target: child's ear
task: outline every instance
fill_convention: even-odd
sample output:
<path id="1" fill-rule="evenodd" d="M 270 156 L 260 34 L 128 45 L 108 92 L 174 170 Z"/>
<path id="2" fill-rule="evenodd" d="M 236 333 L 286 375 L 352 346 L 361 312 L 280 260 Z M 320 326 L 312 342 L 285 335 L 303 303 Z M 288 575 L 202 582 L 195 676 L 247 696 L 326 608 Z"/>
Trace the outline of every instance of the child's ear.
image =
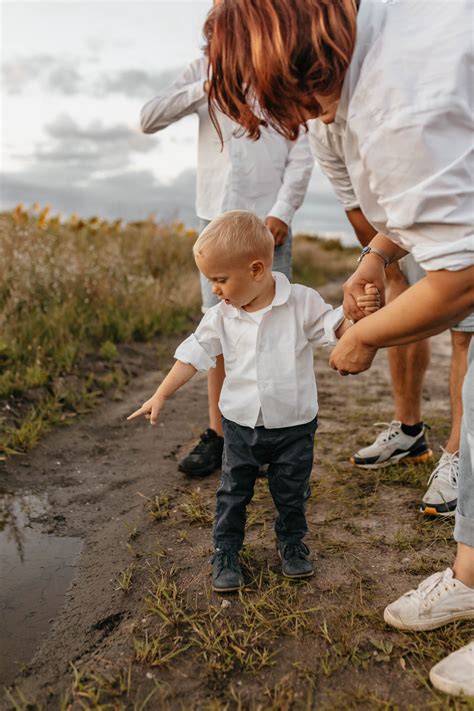
<path id="1" fill-rule="evenodd" d="M 253 278 L 258 280 L 261 279 L 265 272 L 265 263 L 261 260 L 255 260 L 251 262 L 250 267 L 251 273 Z"/>

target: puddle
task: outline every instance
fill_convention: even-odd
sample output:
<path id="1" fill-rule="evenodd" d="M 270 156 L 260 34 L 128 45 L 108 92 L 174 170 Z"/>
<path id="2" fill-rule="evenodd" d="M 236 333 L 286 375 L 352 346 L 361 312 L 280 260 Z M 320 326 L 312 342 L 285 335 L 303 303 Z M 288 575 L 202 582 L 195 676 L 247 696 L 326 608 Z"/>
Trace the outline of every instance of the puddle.
<path id="1" fill-rule="evenodd" d="M 48 509 L 47 498 L 26 494 L 19 496 L 0 492 L 0 685 L 10 684 L 22 667 L 30 661 L 49 628 L 63 601 L 65 593 L 74 575 L 74 564 L 83 544 L 80 538 L 54 536 L 41 532 L 40 518 Z"/>

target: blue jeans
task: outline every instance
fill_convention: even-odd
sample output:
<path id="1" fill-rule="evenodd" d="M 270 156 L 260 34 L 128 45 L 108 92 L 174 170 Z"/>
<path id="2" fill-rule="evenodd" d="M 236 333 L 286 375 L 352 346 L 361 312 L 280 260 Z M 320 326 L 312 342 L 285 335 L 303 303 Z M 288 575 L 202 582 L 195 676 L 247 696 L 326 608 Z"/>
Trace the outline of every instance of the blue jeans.
<path id="1" fill-rule="evenodd" d="M 456 541 L 474 548 L 474 338 L 470 345 L 468 357 L 468 370 L 465 377 L 463 387 L 463 415 L 460 451 L 460 463 L 458 487 L 458 498 L 454 536 Z"/>
<path id="2" fill-rule="evenodd" d="M 284 244 L 275 248 L 272 269 L 275 271 L 282 272 L 291 282 L 292 272 L 292 235 L 291 228 L 289 228 L 287 237 Z M 209 281 L 200 273 L 201 290 L 202 296 L 202 312 L 204 313 L 210 308 L 219 302 L 218 297 L 212 293 L 212 286 Z M 209 224 L 209 220 L 200 219 L 199 233 Z"/>
<path id="3" fill-rule="evenodd" d="M 240 550 L 244 540 L 247 507 L 253 496 L 255 482 L 260 466 L 268 463 L 268 483 L 277 513 L 275 531 L 277 539 L 282 542 L 297 542 L 302 540 L 307 532 L 305 509 L 310 493 L 310 478 L 313 462 L 315 433 L 317 428 L 317 418 L 307 423 L 295 426 L 270 429 L 260 426 L 253 428 L 240 425 L 223 417 L 224 444 L 221 481 L 216 496 L 216 512 L 213 537 L 215 548 Z"/>

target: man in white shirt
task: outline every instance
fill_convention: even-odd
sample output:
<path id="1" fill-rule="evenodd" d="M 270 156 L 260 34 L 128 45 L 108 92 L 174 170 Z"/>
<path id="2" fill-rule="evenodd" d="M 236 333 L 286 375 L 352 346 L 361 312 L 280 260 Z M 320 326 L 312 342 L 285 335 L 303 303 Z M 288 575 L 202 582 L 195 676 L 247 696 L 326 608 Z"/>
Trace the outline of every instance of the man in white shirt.
<path id="1" fill-rule="evenodd" d="M 313 567 L 303 538 L 307 532 L 305 505 L 308 498 L 318 407 L 313 361 L 313 344 L 333 342 L 351 327 L 341 308 L 335 310 L 314 290 L 301 285 L 291 285 L 283 274 L 271 271 L 274 245 L 271 233 L 254 214 L 244 211 L 231 211 L 216 218 L 201 234 L 194 246 L 194 254 L 198 268 L 211 282 L 220 303 L 207 311 L 195 332 L 178 347 L 175 354 L 177 361 L 154 395 L 128 418 L 146 415 L 153 425 L 166 400 L 198 371 L 213 369 L 220 354 L 224 357 L 226 375 L 220 401 L 224 430 L 224 450 L 221 483 L 218 490 L 214 530 L 213 589 L 219 592 L 231 592 L 245 585 L 238 557 L 244 538 L 246 507 L 252 497 L 259 466 L 269 463 L 268 476 L 269 487 L 278 513 L 275 529 L 283 574 L 287 577 L 303 578 L 313 574 Z M 358 303 L 361 308 L 376 310 L 380 304 L 378 292 L 369 288 Z"/>
<path id="2" fill-rule="evenodd" d="M 385 431 L 379 434 L 374 443 L 359 450 L 352 458 L 353 463 L 363 468 L 375 468 L 403 461 L 416 463 L 429 460 L 432 456 L 424 437 L 425 428 L 421 416 L 421 403 L 423 380 L 429 360 L 429 340 L 422 340 L 412 344 L 396 346 L 389 349 L 389 362 L 392 379 L 395 409 L 394 417 Z M 420 510 L 427 515 L 454 515 L 457 501 L 457 488 L 462 411 L 462 385 L 467 369 L 467 353 L 474 328 L 474 313 L 451 328 L 452 354 L 450 374 L 451 432 L 441 458 L 429 478 L 429 486 L 422 499 Z M 346 165 L 344 151 L 344 137 L 345 123 L 339 121 L 336 114 L 335 121 L 327 125 L 318 119 L 309 122 L 309 134 L 312 153 L 331 183 L 338 199 L 344 208 L 357 236 L 363 247 L 369 244 L 377 233 L 360 209 Z M 426 275 L 410 253 L 399 261 L 388 266 L 386 272 L 389 290 L 388 301 L 391 301 Z"/>
<path id="3" fill-rule="evenodd" d="M 187 115 L 196 114 L 199 118 L 199 133 L 196 201 L 196 213 L 200 220 L 200 232 L 215 216 L 232 209 L 245 209 L 256 213 L 265 223 L 274 236 L 275 248 L 273 270 L 282 272 L 291 280 L 291 257 L 292 245 L 291 222 L 296 211 L 302 204 L 311 175 L 313 164 L 307 136 L 303 134 L 296 142 L 288 141 L 271 128 L 262 128 L 262 138 L 257 143 L 243 136 L 237 125 L 221 113 L 218 118 L 223 140 L 223 146 L 209 115 L 206 90 L 208 63 L 204 56 L 190 64 L 171 86 L 144 106 L 141 113 L 141 127 L 146 134 L 160 131 Z M 191 476 L 205 476 L 220 467 L 223 446 L 221 418 L 218 403 L 224 377 L 222 358 L 218 358 L 217 367 L 210 371 L 208 376 L 209 428 L 201 436 L 200 442 L 179 464 L 179 469 Z M 201 274 L 202 307 L 203 313 L 218 302 L 207 281 Z"/>

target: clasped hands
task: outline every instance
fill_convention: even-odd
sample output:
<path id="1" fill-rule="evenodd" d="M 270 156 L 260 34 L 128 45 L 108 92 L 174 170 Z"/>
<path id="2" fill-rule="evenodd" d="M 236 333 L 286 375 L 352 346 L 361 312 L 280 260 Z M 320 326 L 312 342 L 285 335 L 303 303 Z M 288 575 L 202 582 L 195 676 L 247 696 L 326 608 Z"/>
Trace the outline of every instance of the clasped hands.
<path id="1" fill-rule="evenodd" d="M 344 313 L 347 318 L 355 323 L 354 327 L 347 330 L 334 349 L 330 358 L 330 366 L 342 375 L 357 374 L 370 368 L 377 351 L 377 347 L 371 344 L 372 339 L 370 326 L 371 320 L 364 322 L 365 317 L 369 316 L 385 304 L 385 295 L 384 266 L 382 260 L 376 257 L 372 259 L 366 257 L 351 277 L 344 284 L 344 299 L 343 303 Z M 367 308 L 367 289 L 372 293 L 376 292 L 380 298 L 377 308 Z"/>

